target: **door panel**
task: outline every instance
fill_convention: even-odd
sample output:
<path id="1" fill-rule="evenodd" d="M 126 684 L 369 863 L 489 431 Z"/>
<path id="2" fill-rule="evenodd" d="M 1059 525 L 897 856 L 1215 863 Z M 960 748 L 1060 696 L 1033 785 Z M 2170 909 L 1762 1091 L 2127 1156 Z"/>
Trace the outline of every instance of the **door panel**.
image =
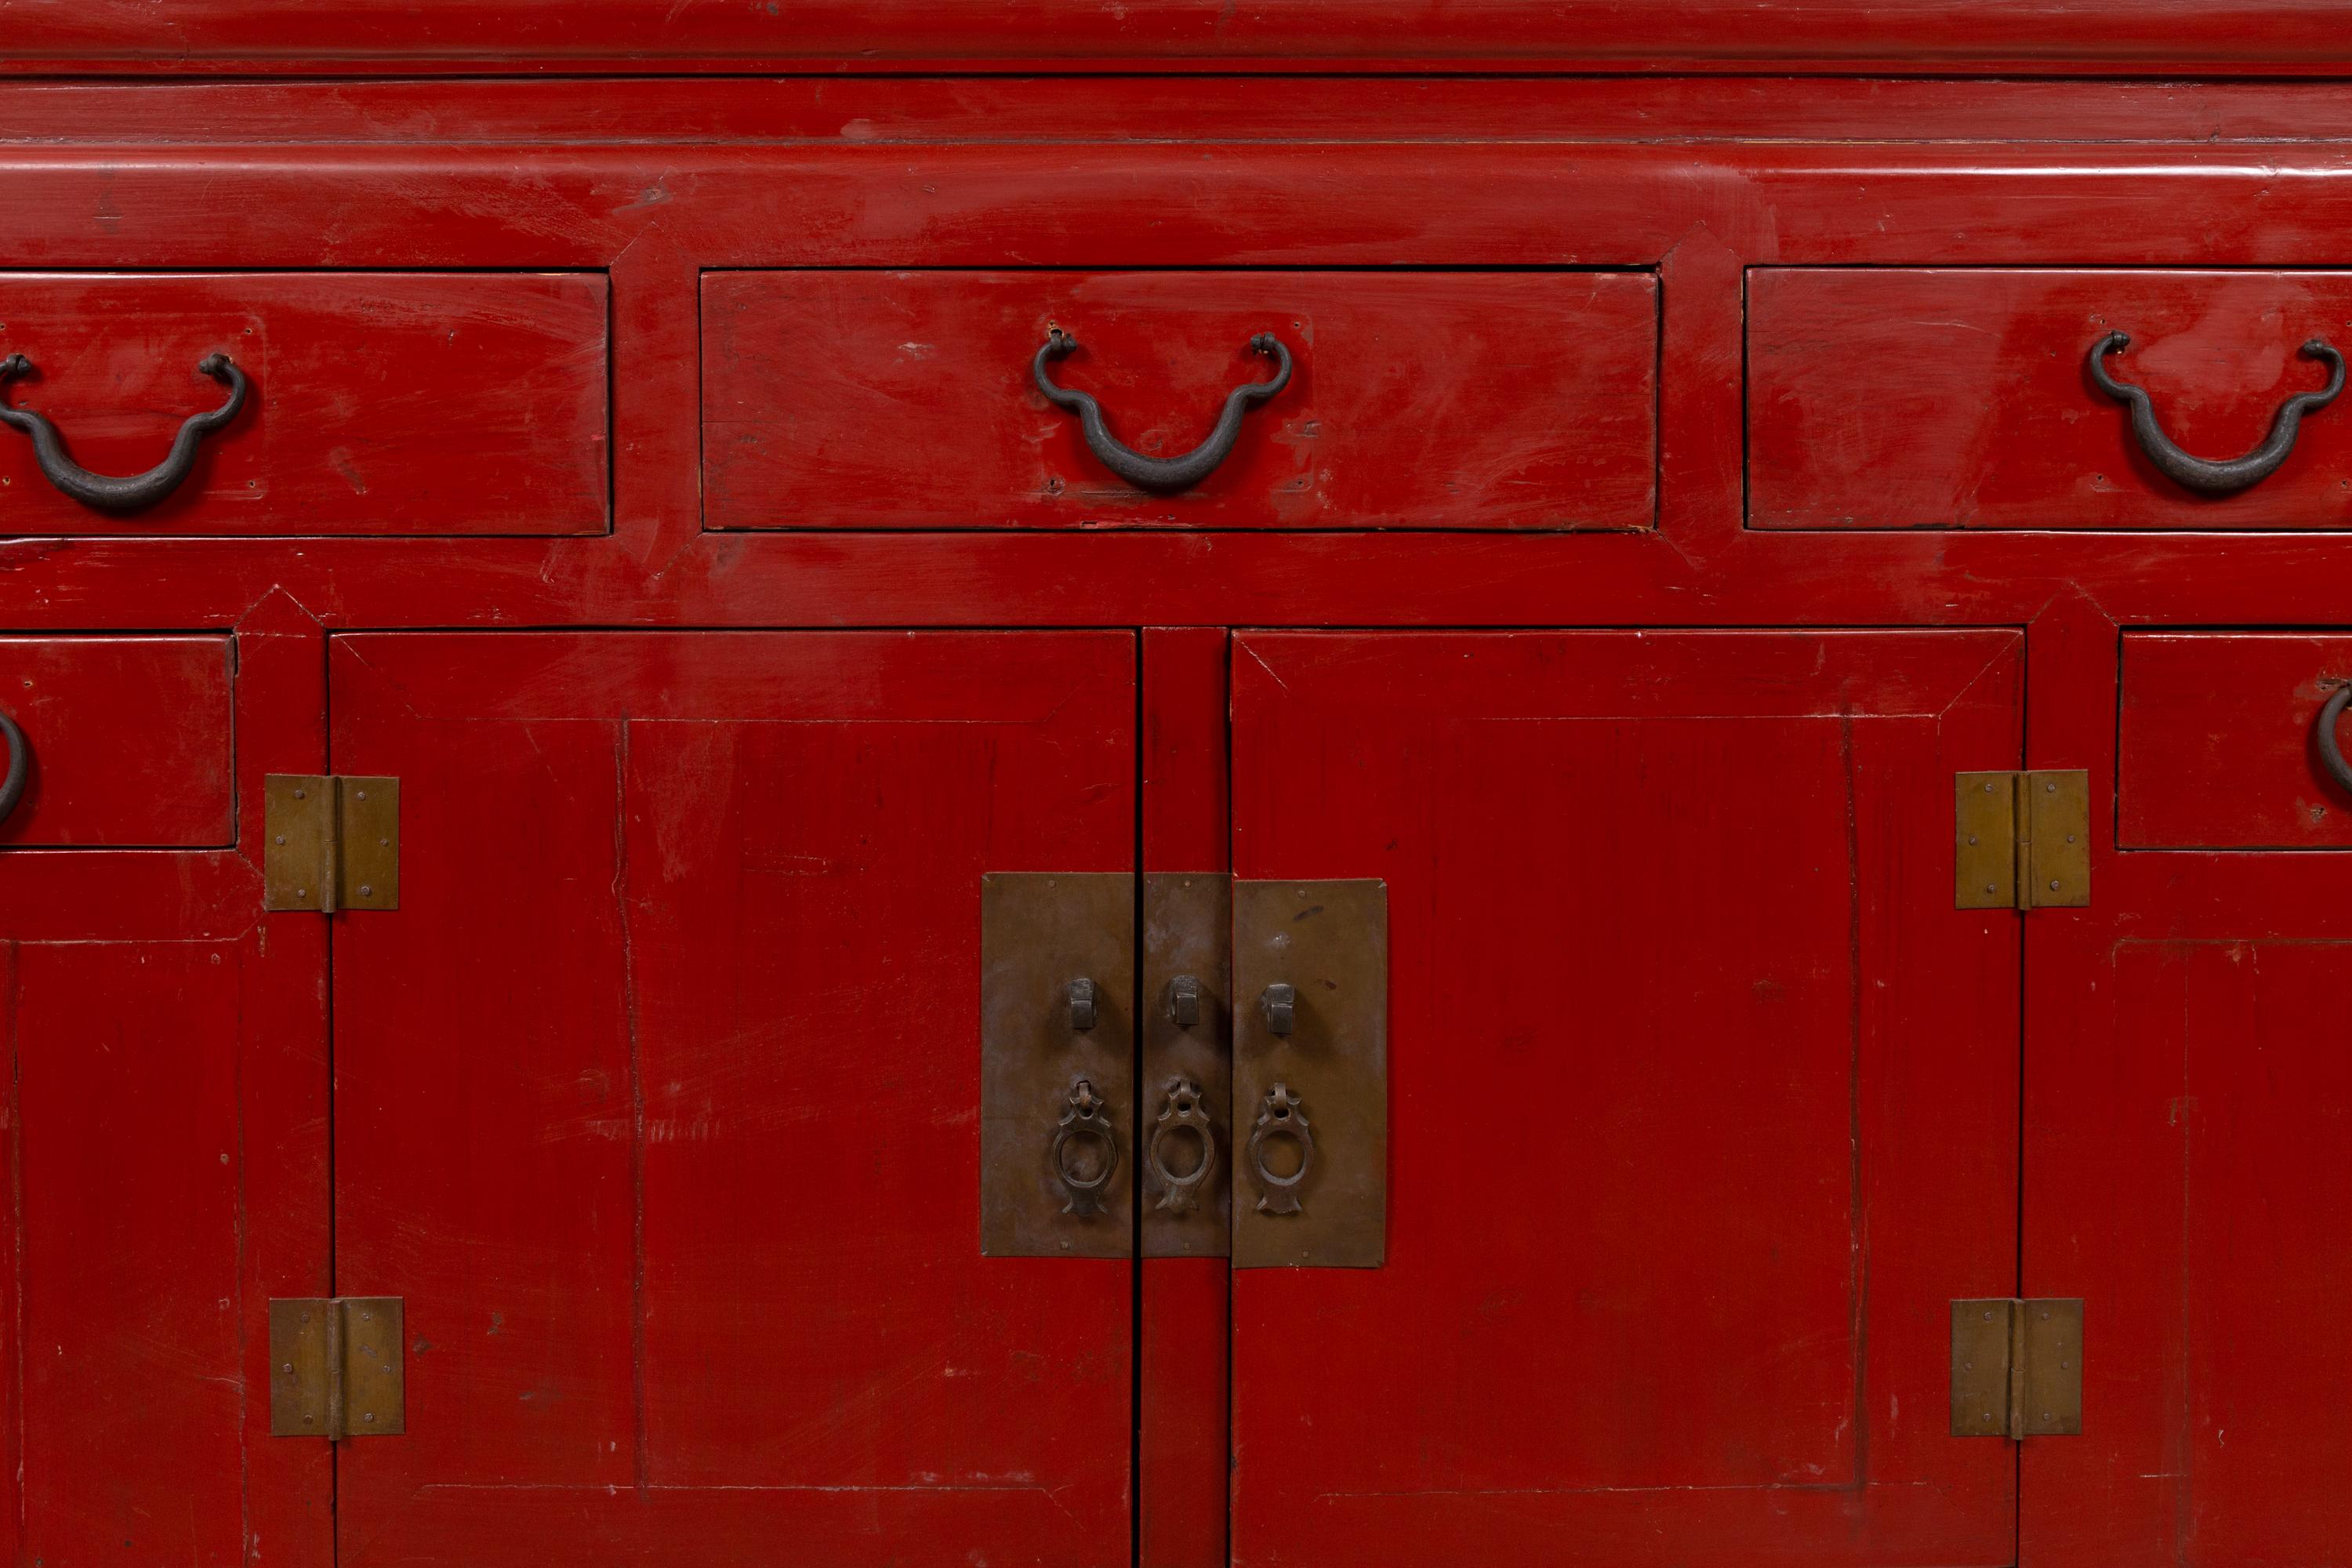
<path id="1" fill-rule="evenodd" d="M 1131 1275 L 1126 1262 L 981 1258 L 978 1211 L 980 881 L 987 870 L 1131 871 L 1135 839 L 1133 637 L 1118 634 L 584 634 L 359 636 L 337 640 L 332 669 L 337 765 L 403 779 L 403 910 L 346 924 L 336 952 L 338 1289 L 405 1297 L 410 1351 L 406 1437 L 348 1445 L 339 1479 L 343 1562 L 491 1563 L 558 1557 L 703 1564 L 796 1558 L 832 1564 L 943 1563 L 1112 1563 L 1129 1552 Z"/>
<path id="2" fill-rule="evenodd" d="M 27 833 L 79 847 L 0 846 L 0 1561 L 59 1568 L 99 1563 L 324 1568 L 331 1554 L 332 1457 L 327 1444 L 270 1438 L 265 1328 L 269 1297 L 319 1295 L 328 1288 L 326 922 L 314 914 L 262 915 L 258 807 L 265 772 L 317 768 L 324 744 L 323 637 L 281 607 L 265 609 L 234 637 L 0 637 L 0 702 L 17 718 L 54 812 Z M 91 839 L 236 841 L 239 821 L 257 826 L 229 848 L 125 849 Z M 158 805 L 138 798 L 177 789 L 187 798 Z"/>
<path id="3" fill-rule="evenodd" d="M 1233 658 L 1235 876 L 1385 879 L 1391 927 L 1388 1261 L 1379 1269 L 1262 1269 L 1234 1275 L 1234 1559 L 1241 1563 L 1505 1560 L 1627 1563 L 2008 1563 L 2013 1557 L 2014 1450 L 1948 1435 L 1948 1300 L 2013 1293 L 2016 1268 L 2019 946 L 2015 914 L 1953 908 L 1952 773 L 2018 764 L 2021 639 L 1969 633 L 1248 634 Z"/>
<path id="4" fill-rule="evenodd" d="M 2115 917 L 2053 955 L 2053 983 L 2029 1012 L 2024 1289 L 2087 1299 L 2084 1436 L 2024 1447 L 2021 1561 L 2030 1568 L 2327 1568 L 2351 1562 L 2352 1384 L 2343 1351 L 2342 1304 L 2352 1289 L 2352 1170 L 2341 1155 L 2352 1117 L 2352 1065 L 2341 1045 L 2344 998 L 2352 988 L 2352 906 L 2338 855 L 2123 856 Z"/>

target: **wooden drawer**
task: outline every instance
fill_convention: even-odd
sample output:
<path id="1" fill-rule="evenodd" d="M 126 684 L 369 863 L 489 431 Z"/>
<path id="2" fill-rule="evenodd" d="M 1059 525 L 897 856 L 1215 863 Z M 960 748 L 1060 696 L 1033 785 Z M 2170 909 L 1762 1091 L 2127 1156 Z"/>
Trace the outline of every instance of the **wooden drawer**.
<path id="1" fill-rule="evenodd" d="M 1748 517 L 1753 527 L 1801 529 L 2337 529 L 2352 524 L 2352 401 L 2311 414 L 2286 461 L 2266 479 L 2235 494 L 2216 497 L 2189 490 L 2160 472 L 2136 443 L 2126 406 L 2092 384 L 2084 364 L 2091 347 L 2112 330 L 2130 333 L 2130 346 L 2106 358 L 2112 376 L 2145 388 L 2166 435 L 2197 458 L 2236 458 L 2263 443 L 2284 400 L 2326 385 L 2327 369 L 2296 352 L 2314 336 L 2352 350 L 2352 273 L 2270 271 L 1759 268 L 1748 274 Z"/>
<path id="2" fill-rule="evenodd" d="M 31 754 L 27 785 L 18 805 L 0 825 L 0 846 L 220 847 L 233 842 L 231 650 L 226 636 L 0 637 L 0 709 L 18 724 Z"/>
<path id="3" fill-rule="evenodd" d="M 2330 693 L 2352 678 L 2352 634 L 2132 633 L 2123 638 L 2117 795 L 2119 847 L 2131 848 L 2352 848 L 2352 796 L 2328 780 L 2316 746 L 2315 721 Z M 2339 743 L 2352 749 L 2352 721 L 2340 725 Z"/>
<path id="4" fill-rule="evenodd" d="M 1140 525 L 1264 529 L 1639 529 L 1653 525 L 1655 506 L 1657 287 L 1643 272 L 894 272 L 713 271 L 703 279 L 704 466 L 708 527 L 962 529 Z M 1253 333 L 1274 332 L 1295 355 L 1289 385 L 1246 414 L 1232 453 L 1204 479 L 1178 494 L 1146 492 L 1118 478 L 1087 447 L 1077 417 L 1049 403 L 1034 384 L 1031 361 L 1055 325 L 1082 345 L 1051 369 L 1058 383 L 1097 396 L 1112 436 L 1151 457 L 1178 456 L 1203 439 L 1233 388 L 1272 376 L 1268 360 L 1246 349 Z"/>
<path id="5" fill-rule="evenodd" d="M 163 460 L 184 418 L 225 405 L 228 393 L 195 369 L 209 354 L 225 353 L 250 377 L 248 401 L 233 421 L 201 441 L 193 470 L 165 500 L 126 513 L 92 509 L 45 480 L 26 435 L 0 428 L 0 533 L 185 535 L 534 534 L 602 531 L 607 521 L 606 282 L 601 274 L 442 273 L 0 274 L 0 353 L 22 353 L 38 373 L 0 386 L 0 398 L 50 418 L 76 462 L 100 474 L 139 474 Z"/>

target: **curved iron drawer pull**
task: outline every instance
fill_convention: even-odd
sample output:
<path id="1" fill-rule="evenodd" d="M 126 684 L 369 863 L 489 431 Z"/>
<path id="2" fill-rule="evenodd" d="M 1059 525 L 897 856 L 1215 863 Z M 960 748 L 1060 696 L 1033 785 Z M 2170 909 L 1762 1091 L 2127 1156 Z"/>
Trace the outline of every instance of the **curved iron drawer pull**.
<path id="1" fill-rule="evenodd" d="M 1279 1080 L 1273 1085 L 1262 1103 L 1246 1152 L 1261 1194 L 1255 1206 L 1259 1212 L 1280 1215 L 1297 1215 L 1304 1211 L 1297 1193 L 1313 1165 L 1315 1142 L 1303 1110 L 1303 1100 Z M 1294 1140 L 1300 1154 L 1298 1168 L 1287 1177 L 1276 1174 L 1265 1161 L 1265 1143 L 1276 1136 Z"/>
<path id="2" fill-rule="evenodd" d="M 96 474 L 71 460 L 58 428 L 41 414 L 0 404 L 0 421 L 30 436 L 40 471 L 59 491 L 89 507 L 122 512 L 148 507 L 164 499 L 184 480 L 193 468 L 201 437 L 228 424 L 240 411 L 247 397 L 248 383 L 243 372 L 226 354 L 215 353 L 199 363 L 196 372 L 228 385 L 229 396 L 220 408 L 191 416 L 183 423 L 164 460 L 142 474 L 118 477 Z M 16 353 L 0 362 L 0 385 L 34 369 L 25 354 Z"/>
<path id="3" fill-rule="evenodd" d="M 1290 352 L 1274 334 L 1260 332 L 1248 341 L 1251 351 L 1275 358 L 1277 367 L 1272 379 L 1238 387 L 1229 395 L 1210 437 L 1191 451 L 1176 458 L 1151 458 L 1127 447 L 1109 433 L 1097 401 L 1086 392 L 1057 386 L 1048 374 L 1048 362 L 1066 356 L 1080 345 L 1056 326 L 1033 360 L 1034 375 L 1040 391 L 1055 405 L 1078 413 L 1086 443 L 1104 465 L 1131 484 L 1149 490 L 1171 492 L 1185 489 L 1207 477 L 1233 450 L 1246 409 L 1276 395 L 1288 384 L 1293 368 Z"/>
<path id="4" fill-rule="evenodd" d="M 2321 391 L 2294 395 L 2280 407 L 2268 436 L 2259 447 L 2241 458 L 2225 461 L 2203 460 L 2184 451 L 2162 432 L 2147 394 L 2141 387 L 2115 380 L 2105 366 L 2105 357 L 2129 345 L 2129 333 L 2111 331 L 2091 347 L 2086 368 L 2100 389 L 2130 407 L 2133 431 L 2143 451 L 2162 472 L 2183 487 L 2206 494 L 2228 494 L 2248 488 L 2271 475 L 2291 453 L 2303 416 L 2328 405 L 2345 387 L 2347 372 L 2343 355 L 2323 338 L 2308 340 L 2299 351 L 2305 357 L 2326 362 L 2330 367 L 2329 384 Z"/>
<path id="5" fill-rule="evenodd" d="M 2352 681 L 2338 686 L 2320 710 L 2315 727 L 2315 737 L 2321 758 L 2331 779 L 2348 794 L 2352 794 L 2352 765 L 2348 765 L 2336 739 L 2337 723 L 2348 705 L 2352 705 Z"/>
<path id="6" fill-rule="evenodd" d="M 21 801 L 28 775 L 29 748 L 22 731 L 5 711 L 0 711 L 0 744 L 5 744 L 8 755 L 5 775 L 0 775 L 0 823 L 5 823 Z"/>

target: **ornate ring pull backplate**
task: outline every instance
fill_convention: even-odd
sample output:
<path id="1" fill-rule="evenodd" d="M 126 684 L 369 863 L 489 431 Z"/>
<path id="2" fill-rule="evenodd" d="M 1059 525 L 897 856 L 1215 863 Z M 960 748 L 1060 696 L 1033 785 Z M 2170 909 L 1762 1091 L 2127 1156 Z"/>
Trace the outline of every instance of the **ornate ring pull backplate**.
<path id="1" fill-rule="evenodd" d="M 2238 458 L 2220 461 L 2199 458 L 2182 449 L 2163 433 L 2148 395 L 2141 387 L 2116 380 L 2106 368 L 2105 357 L 2126 347 L 2132 340 L 2125 331 L 2111 331 L 2094 343 L 2087 357 L 2087 372 L 2099 389 L 2129 406 L 2133 432 L 2143 452 L 2158 468 L 2181 486 L 2206 495 L 2226 495 L 2246 489 L 2274 473 L 2292 451 L 2303 416 L 2329 405 L 2342 391 L 2347 379 L 2344 356 L 2324 339 L 2315 337 L 2302 345 L 2303 356 L 2326 362 L 2330 367 L 2328 383 L 2322 390 L 2294 395 L 2279 408 L 2267 438 L 2252 451 Z"/>
<path id="2" fill-rule="evenodd" d="M 1290 351 L 1271 333 L 1259 333 L 1249 339 L 1248 349 L 1276 360 L 1276 371 L 1270 380 L 1245 384 L 1231 392 L 1209 437 L 1190 452 L 1173 458 L 1154 458 L 1132 450 L 1110 434 L 1098 402 L 1087 393 L 1057 385 L 1049 374 L 1048 364 L 1077 350 L 1077 341 L 1055 326 L 1033 360 L 1033 373 L 1038 388 L 1053 404 L 1078 414 L 1085 440 L 1097 458 L 1114 473 L 1138 488 L 1159 492 L 1181 491 L 1203 480 L 1233 450 L 1247 409 L 1276 395 L 1289 383 L 1293 367 Z"/>
<path id="3" fill-rule="evenodd" d="M 1304 1212 L 1297 1193 L 1312 1168 L 1315 1150 L 1314 1139 L 1303 1110 L 1303 1100 L 1279 1080 L 1271 1087 L 1261 1107 L 1246 1149 L 1250 1165 L 1260 1194 L 1256 1205 L 1260 1212 L 1285 1216 Z M 1298 1163 L 1288 1175 L 1276 1174 L 1266 1159 L 1268 1142 L 1286 1138 L 1297 1147 Z"/>
<path id="4" fill-rule="evenodd" d="M 171 494 L 193 471 L 202 437 L 229 424 L 242 409 L 248 393 L 247 378 L 227 355 L 215 353 L 201 361 L 196 371 L 228 386 L 228 396 L 219 408 L 192 416 L 183 423 L 163 461 L 145 472 L 127 477 L 96 474 L 71 460 L 58 427 L 41 414 L 0 403 L 0 421 L 30 436 L 39 470 L 59 491 L 88 507 L 110 511 L 130 511 L 150 507 Z M 31 373 L 34 365 L 20 353 L 0 361 L 0 384 Z"/>
<path id="5" fill-rule="evenodd" d="M 1087 1078 L 1079 1077 L 1071 1085 L 1051 1145 L 1049 1163 L 1053 1173 L 1066 1195 L 1062 1213 L 1087 1218 L 1104 1212 L 1104 1197 L 1118 1166 L 1120 1147 L 1109 1120 L 1109 1108 Z M 1098 1152 L 1099 1168 L 1092 1176 L 1074 1168 L 1072 1163 L 1081 1147 L 1091 1143 Z"/>
<path id="6" fill-rule="evenodd" d="M 1217 1149 L 1213 1125 L 1204 1106 L 1202 1085 L 1181 1076 L 1170 1079 L 1165 1086 L 1162 1107 L 1144 1148 L 1144 1156 L 1161 1190 L 1157 1207 L 1176 1215 L 1194 1211 L 1213 1167 Z M 1187 1132 L 1196 1141 L 1198 1159 L 1190 1170 L 1180 1173 L 1169 1167 L 1162 1145 L 1171 1138 Z"/>
<path id="7" fill-rule="evenodd" d="M 2348 705 L 2352 705 L 2352 680 L 2336 687 L 2320 710 L 2315 723 L 2315 739 L 2317 750 L 2330 779 L 2348 795 L 2352 795 L 2352 765 L 2348 765 L 2337 741 L 2338 722 Z"/>
<path id="8" fill-rule="evenodd" d="M 26 784 L 29 769 L 30 750 L 22 731 L 6 712 L 0 710 L 0 746 L 5 746 L 5 772 L 0 772 L 0 824 L 4 824 L 19 804 Z"/>

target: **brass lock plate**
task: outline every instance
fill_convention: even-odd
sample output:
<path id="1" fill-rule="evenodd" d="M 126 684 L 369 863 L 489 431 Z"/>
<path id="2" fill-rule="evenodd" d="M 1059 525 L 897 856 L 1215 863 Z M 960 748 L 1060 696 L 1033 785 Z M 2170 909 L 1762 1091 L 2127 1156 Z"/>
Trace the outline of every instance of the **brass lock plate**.
<path id="1" fill-rule="evenodd" d="M 1145 1257 L 1224 1257 L 1230 1249 L 1230 1160 L 1234 1147 L 1231 1079 L 1232 997 L 1228 960 L 1232 881 L 1223 873 L 1152 873 L 1143 878 L 1143 1100 L 1141 1113 L 1142 1238 Z"/>
<path id="2" fill-rule="evenodd" d="M 1129 873 L 994 873 L 982 879 L 981 1245 L 984 1256 L 1125 1258 L 1134 1252 L 1133 1173 L 1137 1166 L 1134 990 L 1136 879 Z"/>
<path id="3" fill-rule="evenodd" d="M 1378 1267 L 1384 1261 L 1388 1127 L 1387 1040 L 1388 925 L 1385 883 L 1363 880 L 1234 882 L 1233 1267 Z"/>

